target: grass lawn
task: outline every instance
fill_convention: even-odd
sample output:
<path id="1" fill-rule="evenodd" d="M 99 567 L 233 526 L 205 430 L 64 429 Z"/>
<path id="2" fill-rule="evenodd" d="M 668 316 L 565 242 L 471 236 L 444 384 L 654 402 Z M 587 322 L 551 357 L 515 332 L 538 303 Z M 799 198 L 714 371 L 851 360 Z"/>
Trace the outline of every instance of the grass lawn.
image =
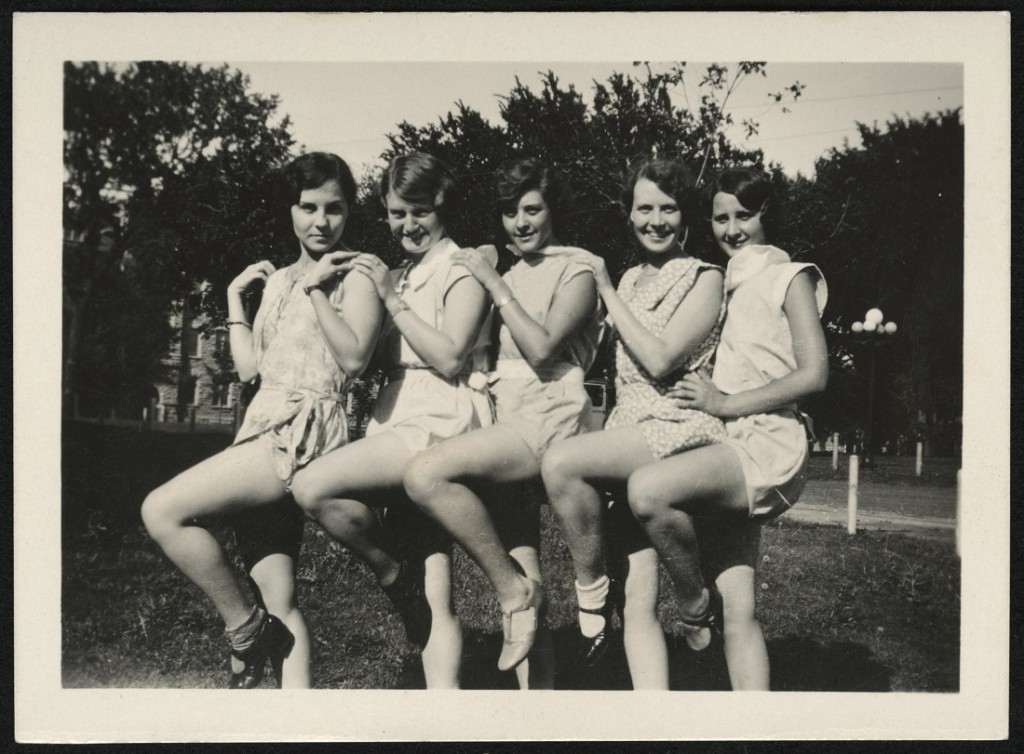
<path id="1" fill-rule="evenodd" d="M 139 687 L 222 688 L 227 674 L 227 654 L 218 618 L 209 603 L 168 563 L 144 534 L 137 511 L 145 492 L 180 469 L 223 447 L 227 438 L 209 435 L 176 435 L 80 426 L 67 427 L 64 438 L 63 593 L 63 679 L 65 687 Z M 783 519 L 765 527 L 759 573 L 759 614 L 768 640 L 774 688 L 782 690 L 915 691 L 957 691 L 959 675 L 960 562 L 947 544 L 890 534 L 863 532 L 850 538 L 842 528 L 799 524 Z M 309 523 L 300 571 L 300 600 L 314 635 L 315 685 L 320 688 L 422 688 L 423 680 L 417 654 L 404 640 L 400 624 L 366 569 Z M 514 675 L 494 668 L 501 641 L 497 605 L 479 570 L 456 550 L 456 603 L 466 633 L 462 686 L 474 689 L 514 689 Z M 568 551 L 546 505 L 542 548 L 557 658 L 569 657 L 574 626 L 574 599 Z M 675 689 L 726 689 L 729 684 L 721 655 L 695 665 L 674 626 L 675 609 L 663 578 L 662 623 L 667 628 Z M 600 681 L 602 688 L 629 689 L 624 659 L 615 656 Z M 563 671 L 556 681 L 560 688 L 573 688 L 574 680 Z"/>

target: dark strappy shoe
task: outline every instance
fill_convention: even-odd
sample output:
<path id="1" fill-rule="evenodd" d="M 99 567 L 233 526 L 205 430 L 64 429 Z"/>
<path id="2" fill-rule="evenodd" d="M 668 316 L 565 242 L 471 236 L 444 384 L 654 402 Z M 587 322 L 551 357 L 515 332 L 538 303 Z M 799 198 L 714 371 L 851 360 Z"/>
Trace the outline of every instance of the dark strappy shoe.
<path id="1" fill-rule="evenodd" d="M 723 637 L 724 621 L 724 605 L 722 596 L 715 586 L 708 586 L 709 600 L 702 614 L 696 617 L 691 617 L 680 614 L 680 621 L 685 631 L 694 632 L 707 627 L 711 633 L 711 640 L 705 648 L 695 649 L 686 642 L 687 646 L 693 652 L 698 655 L 702 655 L 707 652 L 709 648 Z"/>
<path id="2" fill-rule="evenodd" d="M 610 580 L 609 591 L 604 606 L 597 609 L 578 607 L 578 611 L 583 613 L 601 616 L 604 620 L 604 626 L 595 637 L 587 637 L 579 631 L 577 642 L 576 665 L 579 670 L 584 671 L 596 668 L 607 654 L 616 637 L 616 633 L 613 627 L 612 619 L 617 610 L 621 615 L 621 598 L 618 592 L 618 583 L 614 580 Z"/>
<path id="3" fill-rule="evenodd" d="M 232 673 L 228 689 L 252 689 L 258 687 L 264 676 L 267 660 L 271 662 L 277 688 L 281 687 L 281 669 L 285 658 L 289 656 L 295 642 L 294 636 L 285 624 L 268 612 L 258 630 L 257 636 L 251 647 L 241 651 L 232 650 L 231 655 L 244 664 L 243 671 Z"/>
<path id="4" fill-rule="evenodd" d="M 425 595 L 425 570 L 424 561 L 418 557 L 400 560 L 398 576 L 392 584 L 381 587 L 400 616 L 408 640 L 422 650 L 427 643 L 431 632 L 432 622 L 432 612 Z"/>

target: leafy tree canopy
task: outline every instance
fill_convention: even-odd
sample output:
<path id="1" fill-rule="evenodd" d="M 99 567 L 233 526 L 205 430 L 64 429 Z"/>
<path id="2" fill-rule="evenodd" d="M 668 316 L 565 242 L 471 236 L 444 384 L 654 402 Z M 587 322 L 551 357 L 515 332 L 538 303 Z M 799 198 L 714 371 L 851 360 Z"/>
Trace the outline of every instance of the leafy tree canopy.
<path id="1" fill-rule="evenodd" d="M 863 428 L 868 353 L 866 347 L 851 341 L 846 332 L 874 306 L 899 326 L 898 335 L 877 351 L 876 438 L 930 431 L 928 427 L 917 427 L 918 411 L 924 412 L 927 424 L 955 421 L 962 410 L 964 135 L 959 109 L 915 119 L 894 118 L 884 126 L 857 124 L 863 146 L 835 148 L 817 163 L 815 180 L 797 179 L 790 188 L 781 237 L 787 249 L 821 267 L 829 283 L 830 299 L 827 315 L 831 348 L 838 370 L 825 397 L 818 402 L 830 426 L 836 429 Z"/>
<path id="2" fill-rule="evenodd" d="M 169 311 L 172 302 L 191 293 L 197 281 L 211 280 L 217 288 L 244 263 L 262 257 L 281 258 L 272 229 L 280 213 L 268 211 L 272 171 L 286 159 L 293 143 L 287 118 L 277 114 L 278 99 L 248 92 L 248 77 L 230 68 L 162 62 L 142 62 L 126 66 L 68 62 L 64 71 L 64 228 L 74 241 L 65 244 L 64 273 L 65 331 L 65 403 L 80 373 L 98 386 L 115 386 L 140 379 L 153 365 L 152 354 L 161 349 L 153 341 L 151 324 Z M 88 313 L 95 299 L 104 301 L 102 323 Z M 106 358 L 113 348 L 122 358 Z"/>

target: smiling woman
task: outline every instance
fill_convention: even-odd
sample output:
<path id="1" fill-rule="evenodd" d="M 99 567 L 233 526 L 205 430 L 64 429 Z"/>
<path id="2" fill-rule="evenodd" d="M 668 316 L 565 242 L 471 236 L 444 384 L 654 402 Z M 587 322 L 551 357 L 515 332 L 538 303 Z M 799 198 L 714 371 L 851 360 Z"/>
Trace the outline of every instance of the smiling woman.
<path id="1" fill-rule="evenodd" d="M 464 267 L 454 263 L 460 248 L 447 236 L 446 219 L 456 187 L 448 167 L 431 155 L 412 153 L 394 159 L 382 178 L 380 192 L 391 232 L 410 262 L 394 272 L 373 254 L 360 254 L 352 264 L 373 283 L 374 294 L 390 315 L 380 335 L 377 362 L 386 374 L 364 438 L 316 461 L 295 476 L 295 499 L 334 539 L 346 545 L 369 566 L 402 619 L 408 640 L 420 647 L 427 688 L 458 688 L 462 645 L 461 628 L 452 611 L 450 541 L 403 498 L 402 479 L 406 465 L 415 454 L 490 421 L 490 412 L 479 371 L 487 334 L 483 324 L 489 310 L 483 289 Z"/>
<path id="2" fill-rule="evenodd" d="M 499 172 L 497 193 L 503 224 L 519 261 L 502 277 L 477 251 L 460 251 L 452 258 L 484 286 L 494 302 L 500 322 L 497 364 L 488 382 L 495 405 L 496 424 L 450 440 L 414 458 L 404 476 L 405 489 L 415 503 L 443 526 L 485 572 L 496 591 L 501 610 L 504 641 L 497 665 L 501 671 L 515 668 L 522 688 L 552 688 L 554 672 L 551 636 L 544 624 L 544 600 L 539 557 L 539 507 L 533 506 L 524 485 L 539 476 L 541 458 L 552 443 L 580 432 L 591 405 L 582 381 L 596 354 L 601 312 L 588 268 L 572 259 L 566 248 L 557 246 L 569 190 L 553 169 L 535 160 L 520 159 Z M 500 521 L 492 510 L 512 505 L 511 521 Z"/>

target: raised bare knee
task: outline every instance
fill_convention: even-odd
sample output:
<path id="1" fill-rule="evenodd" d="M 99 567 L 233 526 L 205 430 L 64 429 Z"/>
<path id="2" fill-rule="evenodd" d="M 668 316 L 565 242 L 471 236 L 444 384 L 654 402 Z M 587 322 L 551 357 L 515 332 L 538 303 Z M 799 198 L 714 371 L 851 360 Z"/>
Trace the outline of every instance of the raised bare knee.
<path id="1" fill-rule="evenodd" d="M 309 516 L 316 518 L 323 508 L 325 503 L 329 496 L 322 486 L 318 484 L 307 475 L 300 472 L 292 478 L 291 489 L 292 495 L 295 501 Z"/>
<path id="2" fill-rule="evenodd" d="M 438 488 L 447 481 L 432 460 L 429 454 L 423 454 L 410 461 L 403 476 L 403 483 L 407 494 L 414 503 L 424 508 L 430 508 L 434 501 Z"/>
<path id="3" fill-rule="evenodd" d="M 165 487 L 161 486 L 148 494 L 143 503 L 140 511 L 143 523 L 151 537 L 158 542 L 180 523 L 177 517 L 173 515 L 172 508 L 173 497 L 167 491 Z"/>
<path id="4" fill-rule="evenodd" d="M 544 455 L 541 462 L 541 474 L 546 488 L 552 498 L 552 504 L 556 503 L 554 499 L 565 486 L 567 482 L 573 475 L 572 463 L 574 454 L 566 451 L 563 444 L 559 443 L 552 446 Z"/>
<path id="5" fill-rule="evenodd" d="M 627 486 L 627 497 L 630 508 L 636 518 L 642 525 L 661 517 L 671 506 L 671 501 L 665 498 L 662 487 L 655 478 L 650 478 L 641 473 L 635 473 L 629 480 Z"/>

